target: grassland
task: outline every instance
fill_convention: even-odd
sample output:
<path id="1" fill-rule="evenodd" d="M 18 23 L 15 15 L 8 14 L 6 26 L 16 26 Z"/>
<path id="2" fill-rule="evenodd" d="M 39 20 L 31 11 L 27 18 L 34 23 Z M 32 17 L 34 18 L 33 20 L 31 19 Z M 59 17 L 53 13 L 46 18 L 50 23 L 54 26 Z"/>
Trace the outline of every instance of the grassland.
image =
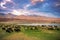
<path id="1" fill-rule="evenodd" d="M 34 29 L 30 29 L 32 27 L 30 26 L 29 25 L 30 28 L 26 29 L 27 28 L 24 28 L 28 26 L 23 27 L 25 26 L 23 25 L 24 26 L 18 25 L 22 28 L 18 28 L 22 31 L 17 32 L 13 31 L 14 32 L 9 33 L 4 30 L 2 30 L 2 26 L 0 26 L 0 40 L 60 40 L 60 30 L 55 30 L 54 28 L 54 30 L 42 29 L 40 26 L 37 30 L 36 28 Z M 3 24 L 5 26 L 8 24 Z M 1 23 L 0 25 L 2 25 Z M 10 27 L 9 25 L 8 27 Z M 36 25 L 35 27 L 37 27 Z M 14 23 L 14 25 L 15 25 L 15 24 Z M 12 28 L 13 28 L 13 27 L 12 26 Z"/>

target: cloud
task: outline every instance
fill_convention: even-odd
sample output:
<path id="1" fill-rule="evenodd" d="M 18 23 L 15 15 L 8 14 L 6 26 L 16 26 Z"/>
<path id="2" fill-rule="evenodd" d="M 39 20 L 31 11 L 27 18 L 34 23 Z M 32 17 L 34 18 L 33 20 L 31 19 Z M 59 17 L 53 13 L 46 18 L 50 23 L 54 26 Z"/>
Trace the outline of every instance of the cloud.
<path id="1" fill-rule="evenodd" d="M 33 6 L 31 4 L 27 4 L 23 7 L 25 10 L 29 8 L 27 7 Z"/>
<path id="2" fill-rule="evenodd" d="M 3 0 L 0 4 L 1 8 L 7 8 L 5 5 L 8 3 L 16 4 L 11 0 Z"/>
<path id="3" fill-rule="evenodd" d="M 14 10 L 10 13 L 17 15 L 23 15 L 28 16 L 26 15 L 30 16 L 29 15 L 35 16 L 33 15 L 41 16 L 52 17 L 59 17 L 57 16 L 52 13 L 42 12 L 38 12 L 30 10 L 18 9 L 20 10 Z"/>
<path id="4" fill-rule="evenodd" d="M 44 0 L 31 0 L 31 2 L 34 6 L 37 2 L 44 2 Z"/>
<path id="5" fill-rule="evenodd" d="M 2 8 L 6 8 L 4 5 L 7 3 L 5 2 L 1 2 L 0 5 Z"/>
<path id="6" fill-rule="evenodd" d="M 15 10 L 15 9 L 10 13 L 17 15 L 28 15 L 26 14 L 30 12 L 28 11 L 23 9 Z"/>
<path id="7" fill-rule="evenodd" d="M 60 3 L 55 3 L 55 5 L 56 7 L 60 6 Z"/>
<path id="8" fill-rule="evenodd" d="M 42 5 L 42 9 L 43 8 L 49 7 L 49 3 L 46 3 Z"/>
<path id="9" fill-rule="evenodd" d="M 12 2 L 12 0 L 3 0 L 6 2 Z"/>
<path id="10" fill-rule="evenodd" d="M 56 13 L 56 14 L 52 12 L 60 12 L 60 11 L 59 11 L 60 9 L 59 8 L 60 8 L 60 2 L 50 1 L 50 0 L 47 1 L 47 0 L 29 0 L 29 2 L 26 1 L 24 0 L 23 2 L 22 0 L 4 0 L 0 2 L 0 9 L 5 9 L 5 10 L 12 11 L 12 13 L 17 15 L 39 15 L 39 16 L 47 16 L 47 17 L 57 17 L 56 14 L 59 15 L 58 13 Z M 37 13 L 36 11 L 38 11 Z M 58 9 L 59 9 L 59 10 Z M 48 13 L 49 12 L 49 13 Z M 55 14 L 55 15 L 54 15 Z"/>

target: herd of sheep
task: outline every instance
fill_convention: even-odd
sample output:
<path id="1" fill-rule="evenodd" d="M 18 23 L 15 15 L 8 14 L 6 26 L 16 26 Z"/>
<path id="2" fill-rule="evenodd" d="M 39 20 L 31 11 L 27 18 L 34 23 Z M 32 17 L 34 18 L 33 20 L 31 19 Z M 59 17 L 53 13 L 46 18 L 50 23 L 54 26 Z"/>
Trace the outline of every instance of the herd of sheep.
<path id="1" fill-rule="evenodd" d="M 37 30 L 41 29 L 54 30 L 60 30 L 60 28 L 57 27 L 59 26 L 53 25 L 55 26 L 48 25 L 48 27 L 45 25 L 38 26 L 40 25 L 35 26 L 29 25 L 30 26 L 25 25 L 21 25 L 11 24 L 0 24 L 0 29 L 1 27 L 3 31 L 4 30 L 9 33 L 14 32 L 20 32 L 22 29 L 22 27 L 25 31 L 26 29 L 31 30 Z"/>

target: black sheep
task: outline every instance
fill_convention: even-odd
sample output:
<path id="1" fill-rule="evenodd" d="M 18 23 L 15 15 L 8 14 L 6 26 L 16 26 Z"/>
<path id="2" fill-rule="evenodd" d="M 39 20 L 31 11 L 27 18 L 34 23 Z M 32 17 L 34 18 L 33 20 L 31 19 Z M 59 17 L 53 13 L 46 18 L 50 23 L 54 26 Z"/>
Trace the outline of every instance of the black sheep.
<path id="1" fill-rule="evenodd" d="M 13 32 L 12 28 L 7 28 L 6 32 L 10 33 Z"/>
<path id="2" fill-rule="evenodd" d="M 15 28 L 14 30 L 15 32 L 19 32 L 22 31 L 18 28 Z"/>
<path id="3" fill-rule="evenodd" d="M 2 30 L 5 30 L 7 28 L 3 27 L 2 26 Z"/>

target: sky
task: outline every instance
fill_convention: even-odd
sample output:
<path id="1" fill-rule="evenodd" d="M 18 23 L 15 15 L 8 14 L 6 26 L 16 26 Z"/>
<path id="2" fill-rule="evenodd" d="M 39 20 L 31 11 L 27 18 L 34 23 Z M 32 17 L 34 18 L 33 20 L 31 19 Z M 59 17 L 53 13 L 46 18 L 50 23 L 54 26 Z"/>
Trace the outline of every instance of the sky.
<path id="1" fill-rule="evenodd" d="M 0 13 L 11 13 L 17 15 L 36 15 L 40 16 L 53 17 L 60 18 L 60 0 L 0 0 Z"/>

